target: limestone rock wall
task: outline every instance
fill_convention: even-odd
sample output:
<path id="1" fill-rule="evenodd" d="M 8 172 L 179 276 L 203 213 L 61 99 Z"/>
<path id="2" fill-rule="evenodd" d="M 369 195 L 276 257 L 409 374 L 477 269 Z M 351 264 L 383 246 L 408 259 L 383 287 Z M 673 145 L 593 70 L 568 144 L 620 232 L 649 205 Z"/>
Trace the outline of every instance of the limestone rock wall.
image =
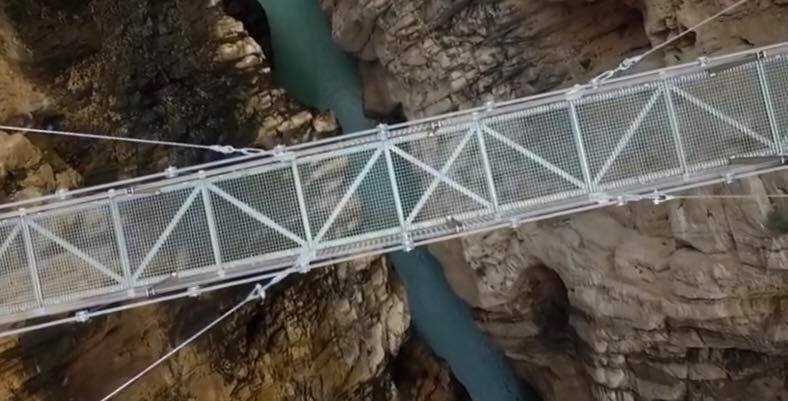
<path id="1" fill-rule="evenodd" d="M 470 268 L 481 278 L 477 281 L 481 323 L 523 366 L 525 374 L 538 380 L 543 374 L 565 372 L 566 367 L 556 362 L 568 356 L 595 399 L 741 400 L 750 397 L 774 400 L 785 397 L 786 353 L 784 304 L 788 295 L 784 261 L 784 234 L 772 232 L 767 227 L 774 206 L 763 195 L 784 189 L 784 176 L 772 175 L 724 187 L 707 189 L 710 194 L 752 193 L 756 198 L 735 202 L 716 200 L 671 202 L 658 206 L 646 202 L 523 227 L 464 240 Z M 571 350 L 559 352 L 558 360 L 545 359 L 540 348 L 558 340 L 572 345 Z M 548 266 L 564 287 L 546 285 L 532 273 Z M 563 376 L 560 381 L 545 386 L 546 392 L 559 394 L 561 382 L 572 379 Z M 563 318 L 560 331 L 548 323 L 550 319 Z M 516 332 L 524 323 L 530 330 Z M 565 297 L 568 303 L 557 302 Z"/>
<path id="2" fill-rule="evenodd" d="M 399 388 L 407 392 L 411 382 L 397 384 L 393 359 L 406 337 L 409 319 L 403 294 L 387 266 L 380 261 L 361 260 L 312 273 L 309 278 L 295 277 L 272 291 L 265 303 L 251 302 L 211 333 L 117 396 L 118 400 L 166 400 L 181 399 L 221 401 L 239 400 L 260 401 L 292 400 L 400 400 Z M 199 300 L 185 300 L 108 316 L 81 326 L 66 326 L 0 342 L 1 371 L 0 392 L 8 400 L 98 400 L 241 299 L 248 289 L 207 295 Z"/>
<path id="3" fill-rule="evenodd" d="M 784 307 L 788 293 L 784 231 L 779 229 L 785 211 L 781 201 L 763 196 L 786 191 L 785 176 L 771 175 L 698 192 L 715 194 L 748 193 L 756 197 L 742 200 L 682 200 L 656 206 L 647 202 L 575 215 L 433 246 L 432 251 L 444 262 L 451 285 L 476 309 L 478 323 L 505 351 L 524 377 L 539 388 L 546 400 L 786 400 L 788 368 Z M 731 2 L 688 0 L 673 1 L 411 0 L 323 0 L 324 7 L 332 16 L 335 40 L 379 71 L 366 84 L 376 95 L 367 106 L 372 109 L 401 104 L 406 116 L 415 117 L 479 104 L 489 98 L 501 100 L 583 82 L 632 55 L 644 51 L 724 8 Z M 788 40 L 788 4 L 779 0 L 752 1 L 647 59 L 637 70 L 690 61 L 696 57 Z"/>
<path id="4" fill-rule="evenodd" d="M 223 1 L 168 0 L 149 2 L 106 1 L 10 0 L 0 4 L 0 122 L 16 126 L 63 129 L 141 138 L 267 147 L 335 134 L 339 128 L 330 112 L 312 110 L 290 99 L 271 77 L 264 16 L 249 11 L 256 1 L 229 0 Z M 457 385 L 446 368 L 410 336 L 407 305 L 401 285 L 383 259 L 366 259 L 316 271 L 281 282 L 263 303 L 255 302 L 117 396 L 117 400 L 152 401 L 177 400 L 209 401 L 372 400 L 407 401 L 458 400 Z M 226 310 L 251 289 L 242 288 L 115 314 L 80 325 L 70 325 L 0 340 L 0 399 L 11 401 L 96 401 Z M 162 169 L 170 164 L 183 165 L 208 160 L 216 155 L 91 141 L 85 142 L 11 132 L 0 133 L 0 202 Z"/>
<path id="5" fill-rule="evenodd" d="M 81 185 L 82 177 L 72 168 L 68 165 L 51 149 L 37 146 L 21 133 L 10 133 L 0 130 L 0 202 L 27 199 L 50 193 L 60 189 L 66 190 L 76 188 Z"/>
<path id="6" fill-rule="evenodd" d="M 729 4 L 717 1 L 664 1 L 476 0 L 320 0 L 323 7 L 331 16 L 334 39 L 342 47 L 364 62 L 366 85 L 375 89 L 369 96 L 368 109 L 376 111 L 401 105 L 407 117 L 417 117 L 478 105 L 486 99 L 503 100 L 545 91 L 587 80 L 615 66 L 626 57 L 638 54 L 710 16 Z M 652 68 L 692 59 L 696 56 L 766 44 L 788 38 L 784 3 L 780 0 L 765 0 L 746 3 L 731 14 L 685 38 L 645 61 L 635 70 Z"/>
<path id="7" fill-rule="evenodd" d="M 270 63 L 256 39 L 245 29 L 244 22 L 227 14 L 237 1 L 171 1 L 155 3 L 93 1 L 76 4 L 54 1 L 14 0 L 3 6 L 19 52 L 16 70 L 46 96 L 46 106 L 55 127 L 111 135 L 206 144 L 271 147 L 279 143 L 304 141 L 333 133 L 338 129 L 332 117 L 307 108 L 293 101 L 273 81 Z M 218 155 L 169 148 L 119 144 L 111 142 L 63 140 L 57 142 L 59 152 L 82 171 L 89 184 L 161 170 L 170 165 L 185 165 L 214 158 Z M 259 27 L 264 21 L 248 21 Z"/>
<path id="8" fill-rule="evenodd" d="M 527 2 L 448 0 L 411 0 L 398 2 L 383 0 L 323 0 L 324 9 L 332 13 L 334 39 L 346 49 L 354 52 L 359 58 L 377 63 L 387 74 L 379 74 L 369 84 L 382 80 L 392 103 L 401 103 L 406 114 L 411 118 L 479 105 L 481 96 L 501 100 L 551 89 L 573 80 L 588 78 L 597 72 L 616 65 L 620 56 L 646 48 L 649 42 L 642 26 L 641 13 L 620 1 L 574 2 L 531 1 Z"/>
<path id="9" fill-rule="evenodd" d="M 17 64 L 25 55 L 24 48 L 20 42 L 16 31 L 7 17 L 4 9 L 0 8 L 0 91 L 4 94 L 0 100 L 0 120 L 5 119 L 12 115 L 27 112 L 41 107 L 46 101 L 42 94 L 26 78 L 20 71 Z"/>

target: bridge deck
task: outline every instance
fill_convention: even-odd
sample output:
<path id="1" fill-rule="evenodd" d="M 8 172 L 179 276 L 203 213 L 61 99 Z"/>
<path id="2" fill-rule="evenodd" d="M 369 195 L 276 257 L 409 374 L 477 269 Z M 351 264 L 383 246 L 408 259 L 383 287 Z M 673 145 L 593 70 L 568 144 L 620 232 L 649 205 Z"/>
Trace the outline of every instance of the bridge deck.
<path id="1" fill-rule="evenodd" d="M 778 45 L 609 81 L 598 87 L 585 86 L 285 149 L 265 155 L 206 165 L 115 184 L 0 207 L 0 301 L 0 322 L 12 322 L 116 302 L 149 297 L 155 292 L 186 291 L 204 285 L 294 265 L 319 266 L 354 257 L 400 249 L 468 233 L 598 207 L 656 192 L 665 193 L 721 181 L 726 176 L 764 173 L 771 165 L 731 166 L 728 158 L 735 156 L 782 155 L 788 125 L 788 45 Z"/>

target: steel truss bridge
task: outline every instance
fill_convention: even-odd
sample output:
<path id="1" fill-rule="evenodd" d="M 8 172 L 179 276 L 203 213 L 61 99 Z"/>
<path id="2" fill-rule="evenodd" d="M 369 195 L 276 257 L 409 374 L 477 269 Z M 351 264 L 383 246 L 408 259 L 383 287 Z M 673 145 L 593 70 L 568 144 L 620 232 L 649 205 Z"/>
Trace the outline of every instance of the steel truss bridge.
<path id="1" fill-rule="evenodd" d="M 780 169 L 788 133 L 788 44 L 781 44 L 616 79 L 436 117 L 238 158 L 149 176 L 0 206 L 0 323 L 12 323 L 124 302 L 138 305 L 160 296 L 179 297 L 238 283 L 251 276 L 297 266 L 307 269 L 464 235 L 633 200 L 662 200 L 671 193 Z M 744 164 L 730 163 L 735 156 L 761 161 Z"/>

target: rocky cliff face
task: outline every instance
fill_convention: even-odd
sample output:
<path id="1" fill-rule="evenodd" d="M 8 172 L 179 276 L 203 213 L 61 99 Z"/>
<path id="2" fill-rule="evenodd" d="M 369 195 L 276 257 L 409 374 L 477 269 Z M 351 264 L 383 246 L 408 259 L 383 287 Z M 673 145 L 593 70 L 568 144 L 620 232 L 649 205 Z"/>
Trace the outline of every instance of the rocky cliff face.
<path id="1" fill-rule="evenodd" d="M 169 0 L 149 2 L 14 0 L 0 6 L 0 122 L 16 126 L 62 129 L 195 143 L 269 147 L 282 142 L 298 142 L 337 132 L 332 114 L 314 111 L 292 100 L 272 79 L 264 17 L 251 8 L 257 1 L 193 1 Z M 382 258 L 348 263 L 290 279 L 277 286 L 263 304 L 251 303 L 210 334 L 182 352 L 118 396 L 117 400 L 246 400 L 272 401 L 281 400 L 458 400 L 462 395 L 446 368 L 409 335 L 409 316 L 402 288 Z M 116 314 L 76 326 L 65 326 L 0 341 L 0 400 L 93 401 L 102 397 L 231 306 L 249 291 L 245 288 Z M 157 147 L 130 146 L 109 142 L 77 142 L 65 139 L 0 132 L 0 200 L 5 201 L 162 169 L 170 164 L 181 165 L 207 160 L 214 156 Z"/>
<path id="2" fill-rule="evenodd" d="M 763 197 L 739 202 L 705 201 L 675 201 L 659 207 L 644 203 L 537 224 L 467 240 L 464 245 L 472 267 L 482 278 L 477 281 L 482 312 L 479 319 L 493 336 L 500 339 L 513 358 L 521 363 L 524 374 L 544 383 L 543 375 L 562 368 L 543 356 L 529 343 L 537 338 L 549 345 L 558 339 L 573 346 L 571 352 L 559 351 L 565 361 L 573 361 L 594 399 L 742 400 L 751 397 L 774 400 L 786 397 L 786 331 L 784 309 L 788 276 L 785 272 L 783 236 L 765 228 L 772 205 Z M 773 193 L 786 186 L 783 176 L 768 176 L 708 191 L 712 193 Z M 549 268 L 556 275 L 552 284 L 533 274 L 531 270 Z M 561 316 L 563 327 L 557 332 L 543 320 Z M 560 399 L 560 383 L 545 383 L 550 392 Z M 518 333 L 518 324 L 527 329 Z M 564 297 L 567 303 L 555 302 Z"/>
<path id="3" fill-rule="evenodd" d="M 403 400 L 399 394 L 418 390 L 417 384 L 425 382 L 424 377 L 413 378 L 399 372 L 398 365 L 429 366 L 435 363 L 433 357 L 410 353 L 395 359 L 405 338 L 409 322 L 406 304 L 398 284 L 382 261 L 363 260 L 315 272 L 307 278 L 294 278 L 278 287 L 263 304 L 256 302 L 245 307 L 199 342 L 183 351 L 114 399 L 151 401 L 184 399 L 197 400 Z M 0 342 L 1 369 L 0 392 L 6 400 L 98 400 L 213 319 L 245 295 L 236 291 L 209 295 L 202 299 L 181 301 L 109 316 L 82 326 L 66 326 Z M 447 372 L 439 365 L 429 378 L 440 384 Z"/>
<path id="4" fill-rule="evenodd" d="M 361 60 L 367 87 L 368 107 L 371 111 L 394 110 L 399 104 L 410 118 L 478 105 L 487 99 L 502 100 L 545 91 L 587 80 L 615 66 L 626 57 L 638 54 L 710 16 L 726 6 L 717 2 L 693 1 L 622 1 L 456 0 L 411 0 L 395 3 L 390 0 L 320 0 L 323 7 L 331 16 L 334 39 L 343 48 Z M 733 13 L 691 35 L 642 63 L 636 70 L 648 69 L 692 59 L 699 55 L 744 48 L 772 42 L 788 36 L 783 1 L 766 0 L 746 4 Z"/>
<path id="5" fill-rule="evenodd" d="M 281 142 L 298 142 L 333 133 L 337 126 L 328 115 L 322 115 L 293 101 L 273 82 L 269 62 L 260 45 L 246 30 L 242 20 L 234 19 L 228 12 L 244 13 L 235 2 L 167 2 L 148 5 L 115 3 L 100 1 L 83 3 L 79 6 L 57 1 L 10 1 L 3 7 L 17 47 L 16 70 L 46 96 L 46 107 L 51 115 L 50 122 L 57 127 L 123 136 L 197 143 L 271 147 Z M 62 155 L 85 172 L 90 183 L 161 170 L 170 164 L 182 165 L 213 156 L 186 151 L 91 141 L 60 140 L 56 144 Z M 248 22 L 253 26 L 264 27 L 264 20 Z"/>
<path id="6" fill-rule="evenodd" d="M 640 12 L 619 1 L 586 2 L 496 1 L 441 0 L 393 2 L 389 1 L 323 0 L 324 9 L 332 13 L 334 39 L 343 47 L 369 63 L 368 69 L 378 73 L 369 75 L 368 85 L 385 89 L 381 96 L 369 96 L 370 108 L 381 108 L 380 102 L 390 105 L 400 103 L 408 116 L 417 117 L 478 105 L 483 98 L 506 99 L 547 90 L 577 79 L 584 79 L 599 71 L 615 66 L 620 56 L 645 48 L 649 45 Z"/>
<path id="7" fill-rule="evenodd" d="M 634 204 L 492 233 L 434 247 L 456 289 L 476 309 L 479 325 L 497 341 L 521 372 L 549 400 L 788 400 L 786 341 L 786 239 L 775 222 L 785 207 L 762 196 L 788 188 L 783 176 L 768 176 L 705 191 L 762 195 L 751 200 L 685 200 L 660 205 Z M 69 2 L 54 0 L 14 0 L 3 3 L 0 23 L 0 121 L 190 142 L 270 145 L 331 134 L 336 128 L 330 117 L 293 102 L 272 80 L 263 30 L 251 30 L 243 1 Z M 332 20 L 335 41 L 361 59 L 367 110 L 382 117 L 400 109 L 411 118 L 473 105 L 488 96 L 499 100 L 543 91 L 585 80 L 695 23 L 724 6 L 715 1 L 552 1 L 530 0 L 322 0 Z M 247 306 L 219 330 L 165 364 L 119 398 L 131 400 L 457 400 L 463 398 L 446 369 L 407 334 L 408 314 L 401 286 L 381 259 L 341 265 L 284 282 L 265 303 Z M 138 371 L 245 294 L 231 291 L 191 300 L 122 313 L 88 323 L 0 341 L 0 396 L 10 400 L 95 400 Z M 0 197 L 9 199 L 131 175 L 204 159 L 210 156 L 186 152 L 28 137 L 9 132 L 0 135 Z M 640 68 L 661 66 L 705 54 L 788 39 L 788 14 L 784 0 L 751 2 L 644 63 Z"/>
<path id="8" fill-rule="evenodd" d="M 538 387 L 547 400 L 701 400 L 788 399 L 788 367 L 785 306 L 788 293 L 784 231 L 770 231 L 783 208 L 762 195 L 786 191 L 785 177 L 772 175 L 703 191 L 713 193 L 751 193 L 756 197 L 744 200 L 683 200 L 656 206 L 650 203 L 633 204 L 505 230 L 433 247 L 458 293 L 477 309 L 478 323 L 500 344 L 525 378 Z M 728 4 L 714 1 L 580 1 L 370 0 L 323 0 L 324 8 L 333 14 L 335 40 L 366 63 L 367 108 L 374 110 L 393 109 L 400 104 L 406 115 L 413 117 L 479 104 L 488 96 L 498 101 L 581 82 L 695 24 Z M 782 0 L 753 1 L 650 58 L 638 68 L 650 68 L 690 60 L 697 56 L 788 40 L 788 7 Z"/>
<path id="9" fill-rule="evenodd" d="M 2 187 L 0 191 L 0 200 L 7 201 L 26 199 L 37 197 L 61 189 L 67 190 L 79 187 L 83 179 L 74 169 L 69 166 L 53 151 L 35 145 L 23 135 L 0 131 L 0 183 Z"/>

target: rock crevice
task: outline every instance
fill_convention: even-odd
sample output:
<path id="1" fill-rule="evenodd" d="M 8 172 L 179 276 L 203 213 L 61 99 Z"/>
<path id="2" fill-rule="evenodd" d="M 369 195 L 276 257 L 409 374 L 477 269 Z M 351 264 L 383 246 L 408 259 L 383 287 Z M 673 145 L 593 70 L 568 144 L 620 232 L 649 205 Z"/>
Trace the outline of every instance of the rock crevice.
<path id="1" fill-rule="evenodd" d="M 268 148 L 281 143 L 296 143 L 336 133 L 340 129 L 331 112 L 311 109 L 292 99 L 273 79 L 263 14 L 254 10 L 255 0 L 123 2 L 96 0 L 78 3 L 55 0 L 13 0 L 0 5 L 0 49 L 15 49 L 0 54 L 0 88 L 13 94 L 0 100 L 0 122 L 18 126 L 46 127 L 141 138 Z M 447 369 L 409 335 L 410 318 L 402 287 L 383 259 L 365 259 L 315 271 L 280 283 L 263 304 L 251 303 L 206 337 L 182 351 L 118 396 L 117 400 L 246 400 L 455 400 L 457 386 Z M 75 326 L 65 326 L 0 340 L 0 398 L 11 401 L 98 400 L 237 302 L 250 289 L 242 288 L 115 314 Z M 0 131 L 0 201 L 19 199 L 83 185 L 88 185 L 213 159 L 214 155 L 165 148 L 79 141 Z M 402 365 L 412 369 L 424 368 L 424 375 L 401 370 Z"/>
<path id="2" fill-rule="evenodd" d="M 503 230 L 433 247 L 457 293 L 476 309 L 478 324 L 504 349 L 526 379 L 537 386 L 546 400 L 727 400 L 788 398 L 782 378 L 786 376 L 784 307 L 787 291 L 781 211 L 785 206 L 763 195 L 783 192 L 785 177 L 775 174 L 702 190 L 698 194 L 753 194 L 752 200 L 694 199 L 670 202 L 659 206 L 644 202 L 530 224 L 515 230 Z M 660 43 L 722 9 L 728 4 L 690 0 L 637 2 L 512 0 L 508 1 L 419 0 L 397 1 L 323 0 L 324 7 L 332 13 L 336 41 L 348 43 L 358 58 L 379 64 L 389 74 L 380 74 L 366 85 L 387 88 L 385 104 L 401 104 L 406 116 L 417 117 L 480 104 L 489 99 L 504 100 L 583 82 Z M 727 15 L 672 44 L 640 63 L 635 72 L 717 54 L 788 40 L 788 14 L 783 1 L 747 2 Z"/>

